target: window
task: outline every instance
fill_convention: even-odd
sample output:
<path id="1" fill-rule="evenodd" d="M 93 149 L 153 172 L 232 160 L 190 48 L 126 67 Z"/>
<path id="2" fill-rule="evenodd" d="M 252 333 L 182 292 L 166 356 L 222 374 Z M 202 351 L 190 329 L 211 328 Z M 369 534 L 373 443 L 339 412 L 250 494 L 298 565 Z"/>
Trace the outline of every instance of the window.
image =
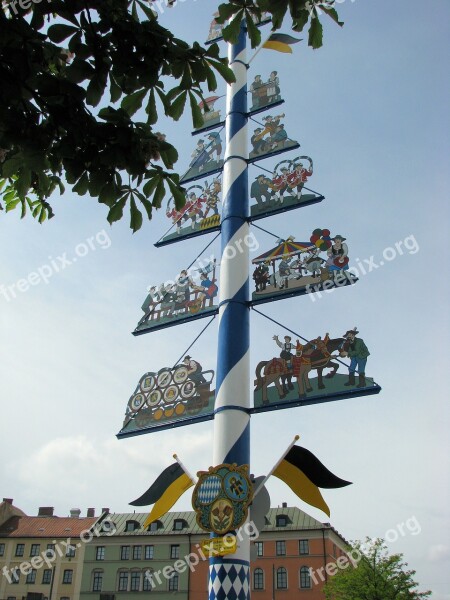
<path id="1" fill-rule="evenodd" d="M 66 557 L 71 558 L 75 557 L 76 547 L 71 545 L 68 545 L 66 549 Z"/>
<path id="2" fill-rule="evenodd" d="M 277 515 L 276 520 L 276 526 L 279 527 L 286 527 L 288 523 L 288 517 L 285 515 Z"/>
<path id="3" fill-rule="evenodd" d="M 0 543 L 0 556 L 4 556 L 5 549 L 5 545 L 4 543 Z"/>
<path id="4" fill-rule="evenodd" d="M 130 546 L 121 546 L 121 560 L 129 560 L 130 556 Z"/>
<path id="5" fill-rule="evenodd" d="M 131 532 L 139 529 L 141 527 L 140 526 L 139 522 L 132 520 L 126 522 L 125 531 L 127 532 Z"/>
<path id="6" fill-rule="evenodd" d="M 71 569 L 65 569 L 63 573 L 63 578 L 62 583 L 65 584 L 71 584 L 72 582 L 73 574 L 73 570 Z"/>
<path id="7" fill-rule="evenodd" d="M 186 526 L 186 523 L 184 519 L 175 519 L 174 521 L 173 530 L 179 531 L 183 530 Z"/>
<path id="8" fill-rule="evenodd" d="M 145 555 L 144 555 L 146 560 L 150 560 L 153 559 L 154 555 L 154 546 L 152 545 L 146 545 L 145 548 Z"/>
<path id="9" fill-rule="evenodd" d="M 264 547 L 263 542 L 255 542 L 256 552 L 258 557 L 262 557 L 264 554 Z"/>
<path id="10" fill-rule="evenodd" d="M 14 596 L 7 596 L 7 600 L 16 600 L 16 597 Z"/>
<path id="11" fill-rule="evenodd" d="M 55 554 L 55 544 L 50 543 L 48 544 L 47 545 L 46 556 L 49 557 L 54 558 Z"/>
<path id="12" fill-rule="evenodd" d="M 103 572 L 99 571 L 94 571 L 93 576 L 92 587 L 92 591 L 95 592 L 100 592 L 102 588 L 103 574 Z"/>
<path id="13" fill-rule="evenodd" d="M 153 587 L 152 576 L 153 572 L 154 571 L 150 569 L 146 571 L 145 571 L 144 575 L 143 586 L 143 591 L 152 591 Z"/>
<path id="14" fill-rule="evenodd" d="M 276 555 L 279 556 L 285 556 L 286 554 L 286 550 L 285 541 L 276 541 Z"/>
<path id="15" fill-rule="evenodd" d="M 142 546 L 133 546 L 133 559 L 136 560 L 141 560 L 142 556 Z"/>
<path id="16" fill-rule="evenodd" d="M 29 573 L 27 574 L 26 579 L 26 584 L 34 584 L 36 581 L 36 569 L 31 569 Z"/>
<path id="17" fill-rule="evenodd" d="M 119 576 L 119 580 L 118 591 L 127 591 L 128 587 L 128 572 L 120 572 Z"/>
<path id="18" fill-rule="evenodd" d="M 61 597 L 60 600 L 70 600 L 70 598 L 68 597 Z"/>
<path id="19" fill-rule="evenodd" d="M 140 589 L 141 572 L 132 572 L 131 575 L 131 583 L 130 590 L 133 591 L 139 591 Z"/>
<path id="20" fill-rule="evenodd" d="M 105 558 L 105 547 L 103 546 L 97 546 L 96 549 L 96 560 L 99 561 L 104 560 Z"/>
<path id="21" fill-rule="evenodd" d="M 173 559 L 178 559 L 180 555 L 179 550 L 180 549 L 179 545 L 171 545 L 170 558 Z"/>
<path id="22" fill-rule="evenodd" d="M 50 569 L 44 569 L 42 579 L 42 584 L 50 584 L 52 579 L 52 570 Z"/>
<path id="23" fill-rule="evenodd" d="M 158 520 L 153 522 L 148 526 L 147 531 L 154 532 L 158 531 L 158 529 L 162 528 L 162 524 L 161 521 Z"/>
<path id="24" fill-rule="evenodd" d="M 30 553 L 30 557 L 38 556 L 40 551 L 40 544 L 32 544 L 31 546 Z"/>
<path id="25" fill-rule="evenodd" d="M 311 583 L 310 568 L 306 566 L 304 566 L 300 568 L 300 588 L 303 589 L 310 589 L 311 587 Z"/>
<path id="26" fill-rule="evenodd" d="M 179 576 L 175 572 L 169 580 L 169 591 L 178 591 L 179 583 Z"/>
<path id="27" fill-rule="evenodd" d="M 285 568 L 280 566 L 277 570 L 276 577 L 276 585 L 277 589 L 287 589 L 287 572 Z"/>
<path id="28" fill-rule="evenodd" d="M 264 588 L 264 573 L 262 569 L 261 568 L 257 568 L 254 572 L 253 581 L 253 586 L 254 590 L 263 590 Z"/>
<path id="29" fill-rule="evenodd" d="M 18 568 L 17 567 L 11 570 L 12 582 L 14 584 L 18 584 L 20 580 L 20 572 Z"/>
<path id="30" fill-rule="evenodd" d="M 309 553 L 309 541 L 307 540 L 299 540 L 299 554 L 302 555 L 308 555 Z"/>
<path id="31" fill-rule="evenodd" d="M 16 545 L 16 549 L 15 556 L 22 557 L 24 556 L 24 551 L 25 545 L 21 543 L 19 543 Z"/>

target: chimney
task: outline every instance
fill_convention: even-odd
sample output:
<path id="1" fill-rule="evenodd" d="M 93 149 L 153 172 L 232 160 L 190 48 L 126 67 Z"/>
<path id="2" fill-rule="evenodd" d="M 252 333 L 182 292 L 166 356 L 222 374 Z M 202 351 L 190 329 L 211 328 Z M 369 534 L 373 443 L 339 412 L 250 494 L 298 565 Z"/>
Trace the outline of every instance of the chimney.
<path id="1" fill-rule="evenodd" d="M 92 518 L 95 517 L 95 508 L 88 508 L 87 511 L 87 516 L 88 518 Z"/>
<path id="2" fill-rule="evenodd" d="M 282 508 L 287 508 L 287 502 L 283 502 L 282 504 Z"/>
<path id="3" fill-rule="evenodd" d="M 81 513 L 81 510 L 77 508 L 74 508 L 70 510 L 70 517 L 73 518 L 79 518 Z"/>
<path id="4" fill-rule="evenodd" d="M 110 509 L 108 508 L 103 508 L 101 509 L 102 513 L 106 513 L 109 514 Z"/>
<path id="5" fill-rule="evenodd" d="M 9 498 L 3 498 L 3 502 L 7 503 L 11 505 L 13 504 L 13 499 Z"/>
<path id="6" fill-rule="evenodd" d="M 39 507 L 38 514 L 38 516 L 45 517 L 53 517 L 54 507 Z"/>

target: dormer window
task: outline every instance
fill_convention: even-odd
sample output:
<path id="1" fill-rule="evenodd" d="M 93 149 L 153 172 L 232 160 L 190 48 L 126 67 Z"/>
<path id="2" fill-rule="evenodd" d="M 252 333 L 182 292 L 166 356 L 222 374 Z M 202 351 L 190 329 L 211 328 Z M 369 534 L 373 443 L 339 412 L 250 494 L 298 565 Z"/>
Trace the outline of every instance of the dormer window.
<path id="1" fill-rule="evenodd" d="M 176 519 L 174 520 L 173 529 L 175 531 L 180 531 L 187 527 L 187 522 L 183 519 Z"/>
<path id="2" fill-rule="evenodd" d="M 289 518 L 285 515 L 277 515 L 276 518 L 276 526 L 279 527 L 285 527 L 287 526 L 289 522 Z"/>
<path id="3" fill-rule="evenodd" d="M 161 521 L 157 520 L 153 522 L 148 526 L 147 531 L 154 532 L 155 532 L 162 528 L 163 526 Z"/>
<path id="4" fill-rule="evenodd" d="M 137 530 L 140 529 L 140 523 L 134 520 L 130 520 L 126 522 L 125 531 L 126 532 L 132 532 Z"/>

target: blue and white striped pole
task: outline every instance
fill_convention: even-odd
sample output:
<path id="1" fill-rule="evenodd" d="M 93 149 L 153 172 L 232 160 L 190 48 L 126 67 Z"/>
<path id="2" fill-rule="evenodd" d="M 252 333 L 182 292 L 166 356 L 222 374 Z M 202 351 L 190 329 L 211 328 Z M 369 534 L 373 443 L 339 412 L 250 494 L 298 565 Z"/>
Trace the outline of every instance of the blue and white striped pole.
<path id="1" fill-rule="evenodd" d="M 229 44 L 228 56 L 230 65 L 236 77 L 236 82 L 227 87 L 226 145 L 223 179 L 223 208 L 221 224 L 222 253 L 221 258 L 218 350 L 214 429 L 214 443 L 213 464 L 234 463 L 241 465 L 250 463 L 250 425 L 249 310 L 248 303 L 249 293 L 249 226 L 247 218 L 249 214 L 247 148 L 247 91 L 246 30 L 242 23 L 238 43 L 234 45 Z M 250 596 L 250 547 L 247 535 L 238 543 L 239 547 L 235 554 L 210 559 L 209 586 L 209 600 L 248 600 Z"/>

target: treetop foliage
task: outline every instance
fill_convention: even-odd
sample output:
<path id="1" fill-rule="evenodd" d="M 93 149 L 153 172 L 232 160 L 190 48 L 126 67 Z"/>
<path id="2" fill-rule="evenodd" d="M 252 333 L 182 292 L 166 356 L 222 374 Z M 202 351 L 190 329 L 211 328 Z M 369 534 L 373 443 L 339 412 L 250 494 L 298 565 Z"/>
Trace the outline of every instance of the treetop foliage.
<path id="1" fill-rule="evenodd" d="M 0 13 L 0 210 L 20 208 L 22 217 L 29 211 L 41 222 L 54 216 L 49 198 L 55 191 L 62 194 L 67 184 L 78 195 L 89 194 L 108 208 L 107 220 L 111 223 L 121 219 L 127 204 L 130 211 L 130 225 L 134 233 L 143 225 L 143 213 L 151 220 L 153 209 L 159 208 L 167 191 L 172 195 L 178 208 L 183 207 L 185 196 L 174 167 L 178 159 L 177 150 L 156 127 L 161 113 L 177 122 L 189 102 L 194 127 L 201 126 L 202 118 L 198 104 L 206 88 L 211 93 L 224 81 L 230 83 L 234 77 L 216 43 L 206 48 L 196 42 L 190 44 L 176 37 L 159 23 L 156 13 L 144 0 L 54 0 L 43 2 L 7 0 Z M 229 23 L 222 32 L 226 41 L 235 41 L 241 21 L 245 19 L 253 48 L 260 44 L 261 33 L 252 20 L 264 11 L 271 13 L 273 30 L 280 29 L 287 14 L 292 30 L 302 31 L 309 22 L 309 45 L 314 48 L 322 46 L 322 28 L 318 12 L 324 12 L 340 25 L 332 0 L 232 0 L 219 6 L 220 20 Z M 134 116 L 143 107 L 146 117 L 143 122 Z"/>

